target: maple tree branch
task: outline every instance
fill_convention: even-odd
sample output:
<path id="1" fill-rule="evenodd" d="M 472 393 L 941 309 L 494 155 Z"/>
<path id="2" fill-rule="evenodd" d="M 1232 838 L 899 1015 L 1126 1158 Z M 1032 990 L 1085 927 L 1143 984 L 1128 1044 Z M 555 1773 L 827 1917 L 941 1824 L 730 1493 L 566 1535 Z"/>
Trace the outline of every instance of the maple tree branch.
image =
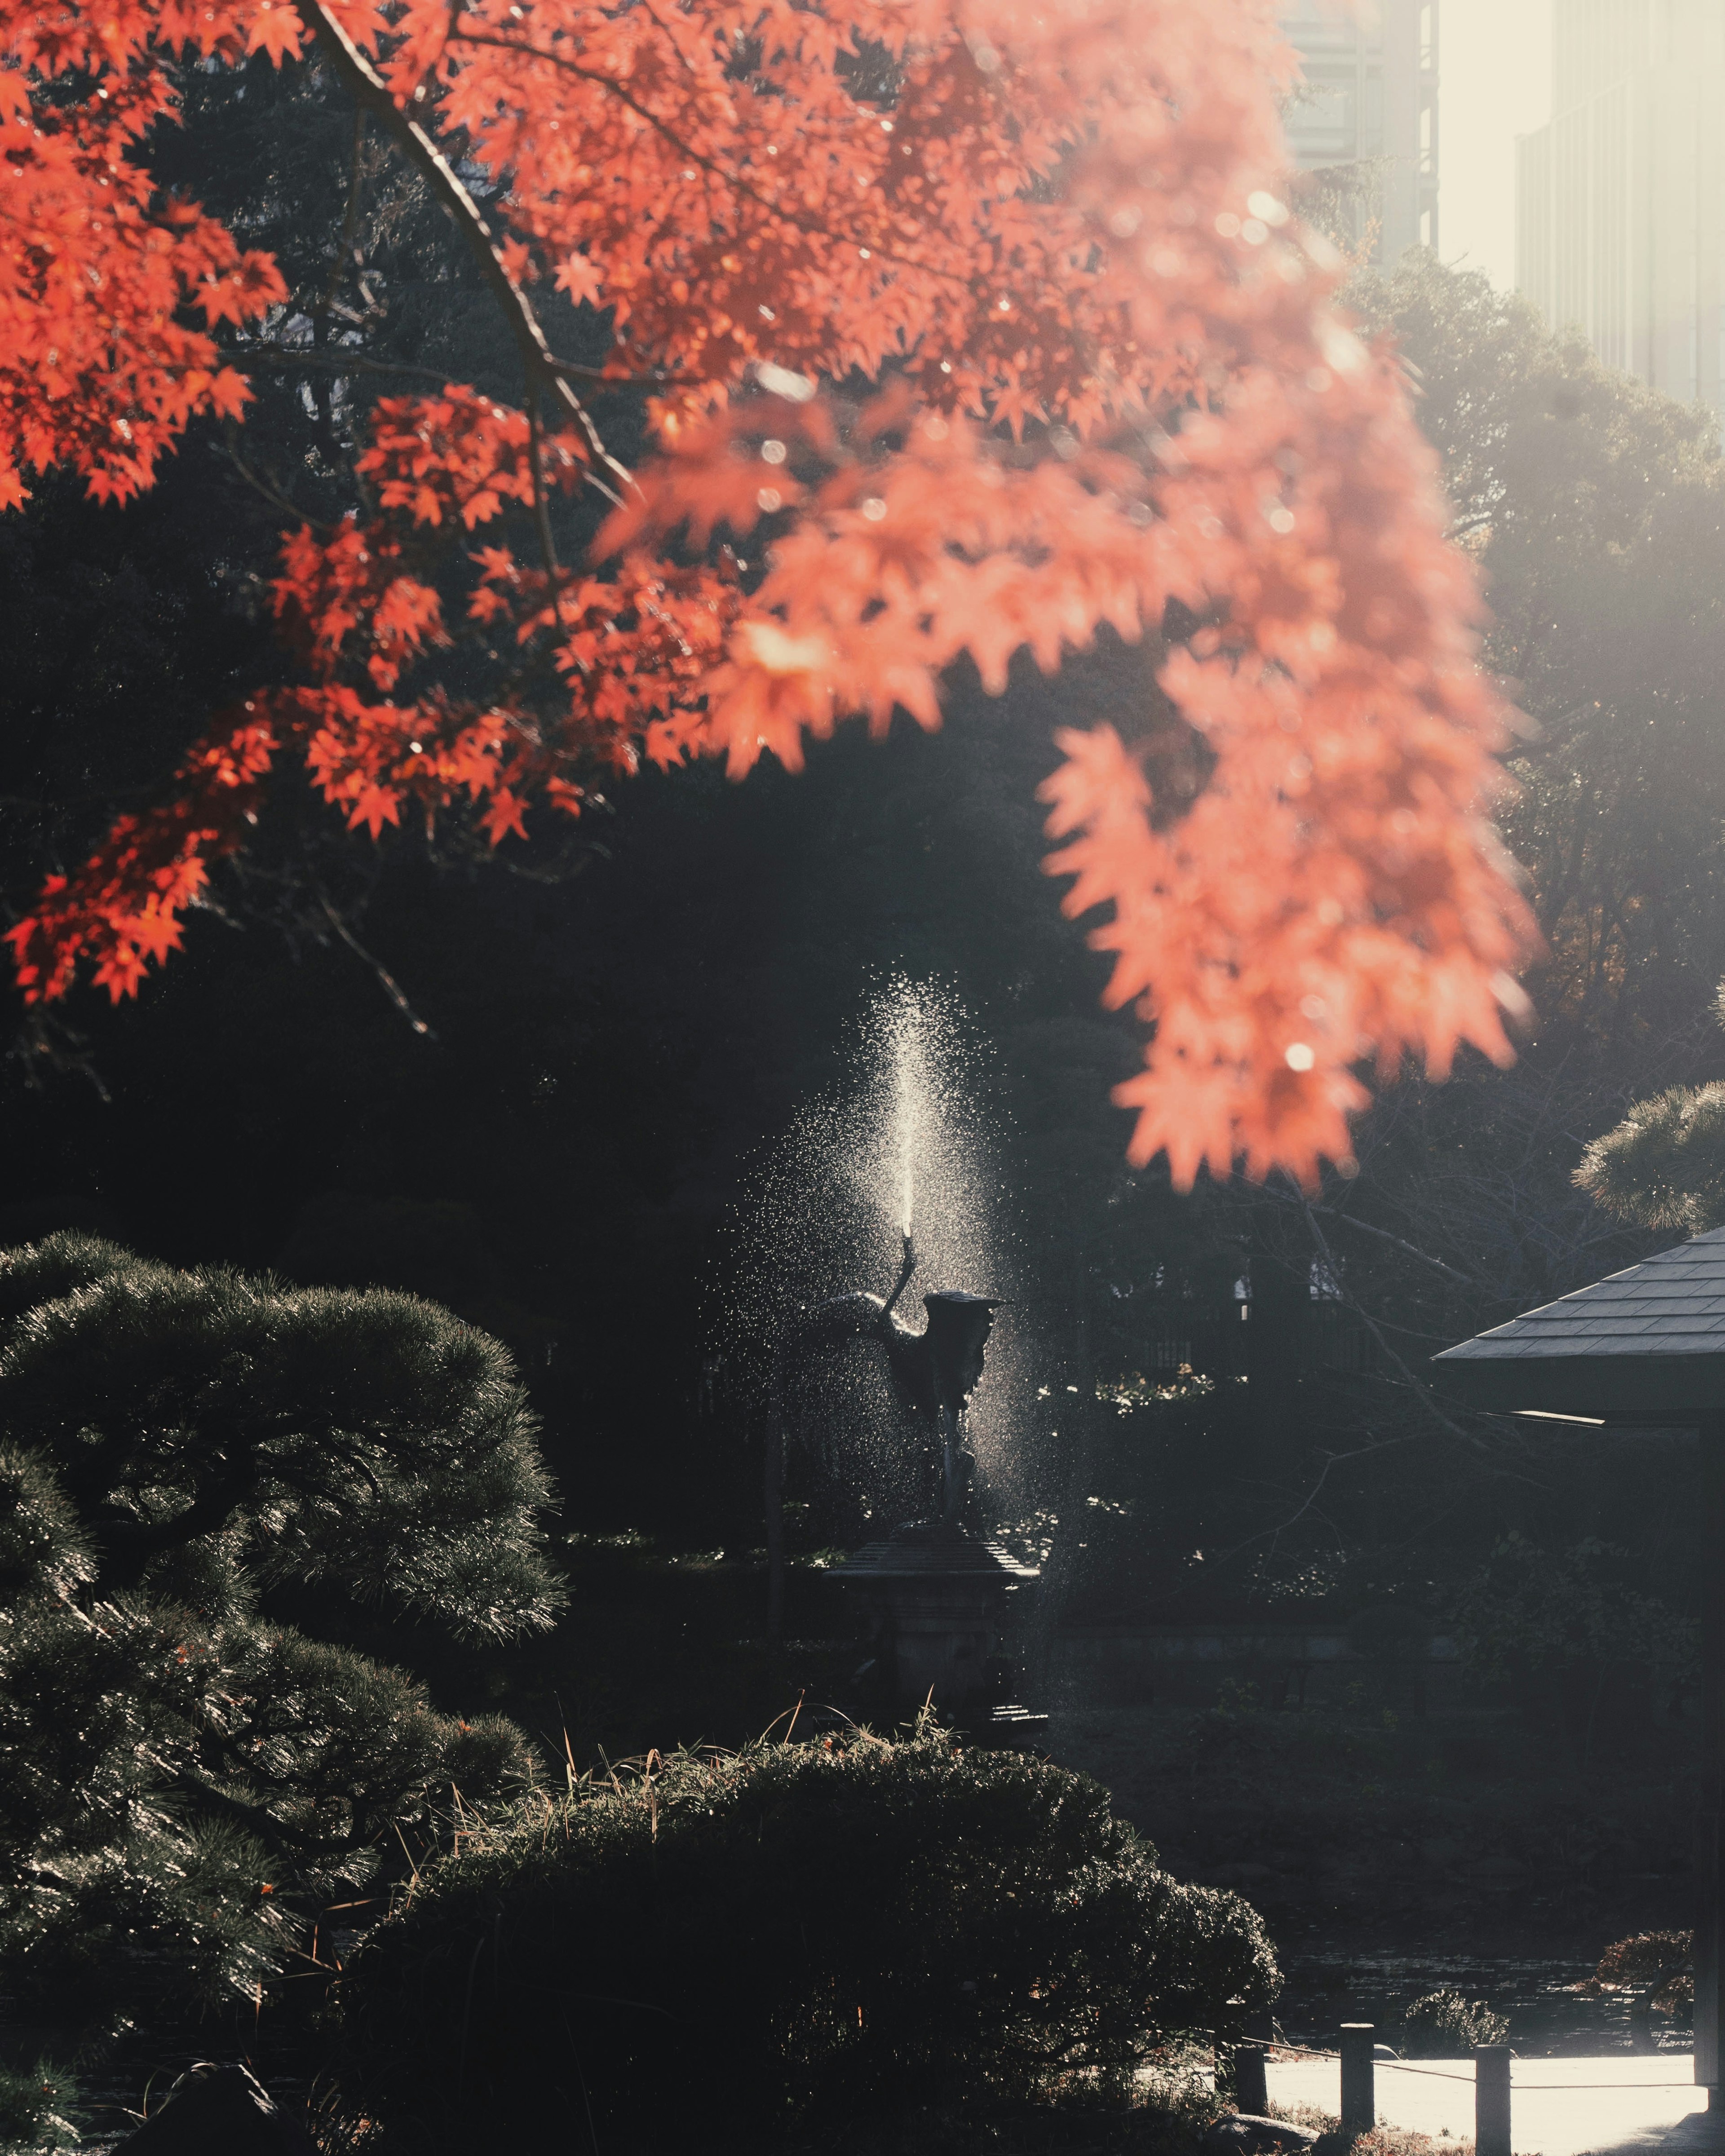
<path id="1" fill-rule="evenodd" d="M 545 61 L 614 95 L 689 161 L 793 229 L 821 239 L 830 236 L 830 225 L 785 208 L 688 142 L 670 123 L 634 95 L 614 78 L 585 67 L 567 55 L 522 41 L 459 28 L 452 34 L 465 44 L 491 48 Z M 975 280 L 871 243 L 871 252 L 881 260 L 952 284 L 963 290 L 973 290 Z"/>
<path id="2" fill-rule="evenodd" d="M 260 340 L 224 347 L 223 357 L 237 366 L 277 364 L 347 372 L 367 372 L 446 385 L 449 379 L 448 370 L 380 360 L 355 346 L 300 346 Z M 556 358 L 552 364 L 557 372 L 588 381 L 604 388 L 657 387 L 670 377 L 661 372 L 633 376 L 607 376 L 602 370 Z"/>
<path id="3" fill-rule="evenodd" d="M 354 117 L 352 173 L 341 233 L 336 245 L 330 276 L 319 301 L 313 309 L 313 319 L 318 323 L 321 341 L 322 326 L 336 301 L 347 260 L 352 245 L 362 188 L 362 156 L 367 115 L 365 106 L 356 104 Z"/>
<path id="4" fill-rule="evenodd" d="M 630 374 L 613 374 L 604 369 L 552 357 L 548 363 L 552 371 L 558 375 L 576 377 L 607 390 L 651 386 L 660 387 L 676 377 L 670 368 L 649 368 L 644 372 Z M 627 468 L 608 459 L 614 470 L 628 477 Z"/>
<path id="5" fill-rule="evenodd" d="M 478 204 L 431 136 L 398 104 L 383 78 L 344 28 L 318 0 L 295 0 L 299 14 L 322 45 L 340 78 L 360 105 L 376 116 L 396 145 L 424 177 L 434 195 L 455 223 L 511 330 L 526 373 L 530 400 L 542 388 L 550 391 L 581 426 L 595 457 L 629 484 L 630 474 L 608 453 L 587 408 L 570 387 L 563 367 L 552 354 L 531 302 L 505 261 L 491 227 Z"/>
<path id="6" fill-rule="evenodd" d="M 414 1011 L 406 994 L 388 969 L 360 943 L 321 886 L 316 891 L 321 911 L 336 934 L 372 973 L 389 999 L 418 1035 L 434 1042 L 438 1037 L 432 1027 Z"/>
<path id="7" fill-rule="evenodd" d="M 353 117 L 351 174 L 341 228 L 333 251 L 330 271 L 321 292 L 310 306 L 312 345 L 321 350 L 328 342 L 331 311 L 335 308 L 357 224 L 362 187 L 363 153 L 367 116 L 364 106 L 355 105 Z M 326 454 L 333 456 L 333 384 L 326 378 L 319 382 L 311 393 L 315 413 Z"/>
<path id="8" fill-rule="evenodd" d="M 110 1094 L 95 1064 L 85 1035 L 64 1024 L 56 1015 L 39 1007 L 27 1008 L 23 1019 L 3 1053 L 3 1060 L 18 1065 L 22 1083 L 33 1093 L 44 1091 L 47 1076 L 81 1075 L 91 1085 L 99 1100 L 105 1106 L 112 1101 Z"/>
<path id="9" fill-rule="evenodd" d="M 449 382 L 448 371 L 406 363 L 379 361 L 352 347 L 303 347 L 258 341 L 226 348 L 223 357 L 239 367 L 300 367 L 346 373 L 370 373 L 444 385 Z"/>
<path id="10" fill-rule="evenodd" d="M 230 418 L 225 426 L 227 454 L 240 477 L 274 506 L 316 531 L 327 531 L 329 525 L 306 514 L 274 480 L 260 475 L 248 464 L 239 451 L 238 429 Z"/>
<path id="11" fill-rule="evenodd" d="M 537 398 L 531 403 L 528 414 L 530 432 L 529 450 L 532 485 L 532 506 L 542 557 L 549 586 L 555 617 L 560 631 L 562 625 L 562 598 L 561 573 L 550 517 L 542 465 L 543 426 Z"/>

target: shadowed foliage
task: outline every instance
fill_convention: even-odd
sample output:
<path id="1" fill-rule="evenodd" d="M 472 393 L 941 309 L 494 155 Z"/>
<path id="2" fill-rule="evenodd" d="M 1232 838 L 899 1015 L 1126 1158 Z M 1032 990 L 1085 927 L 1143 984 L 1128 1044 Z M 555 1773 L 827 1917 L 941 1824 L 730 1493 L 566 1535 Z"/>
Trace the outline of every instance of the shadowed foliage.
<path id="1" fill-rule="evenodd" d="M 281 1967 L 324 1902 L 364 1891 L 385 1836 L 460 1789 L 495 1794 L 529 1774 L 531 1761 L 511 1724 L 439 1715 L 415 1679 L 277 1621 L 271 1596 L 291 1586 L 299 1614 L 380 1602 L 457 1633 L 501 1638 L 547 1625 L 561 1597 L 542 1552 L 538 1513 L 550 1494 L 522 1395 L 505 1351 L 434 1306 L 398 1294 L 291 1291 L 227 1271 L 182 1273 L 84 1238 L 65 1236 L 0 1257 L 0 1302 L 11 1312 L 0 1347 L 0 1948 L 39 1989 L 63 1982 L 85 2013 L 117 2003 L 144 1971 L 136 1943 L 147 1939 L 152 1989 L 250 1989 Z"/>
<path id="2" fill-rule="evenodd" d="M 649 1758 L 630 1776 L 576 1782 L 562 1803 L 526 1802 L 506 1827 L 470 1835 L 356 1955 L 341 1988 L 347 2028 L 364 2069 L 359 2100 L 422 2146 L 471 2145 L 475 2126 L 526 2147 L 589 2111 L 599 2137 L 627 2128 L 634 2146 L 670 2146 L 696 2130 L 758 2138 L 860 2110 L 883 2115 L 921 2104 L 1023 2099 L 1124 2085 L 1160 2037 L 1267 2005 L 1281 1980 L 1256 1914 L 1234 1894 L 1177 1883 L 1092 1782 L 1043 1760 L 967 1748 L 927 1726 L 893 1743 L 858 1730 L 815 1741 Z"/>

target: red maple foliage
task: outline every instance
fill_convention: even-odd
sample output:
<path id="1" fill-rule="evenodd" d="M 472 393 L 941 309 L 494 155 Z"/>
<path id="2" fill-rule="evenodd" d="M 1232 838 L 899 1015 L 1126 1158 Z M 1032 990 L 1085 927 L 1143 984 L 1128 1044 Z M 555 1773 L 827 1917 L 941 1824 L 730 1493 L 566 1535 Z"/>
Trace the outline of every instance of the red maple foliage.
<path id="1" fill-rule="evenodd" d="M 1138 1111 L 1132 1158 L 1312 1177 L 1321 1158 L 1346 1160 L 1363 1058 L 1444 1070 L 1461 1041 L 1508 1059 L 1501 1017 L 1531 931 L 1484 824 L 1507 713 L 1473 657 L 1479 603 L 1391 352 L 1363 347 L 1333 310 L 1337 259 L 1287 212 L 1276 100 L 1293 73 L 1268 0 L 0 0 L 0 490 L 16 501 L 27 470 L 69 459 L 101 494 L 136 492 L 193 413 L 239 411 L 245 391 L 208 331 L 242 342 L 283 295 L 280 278 L 191 204 L 161 199 L 140 157 L 141 129 L 171 110 L 176 59 L 297 55 L 312 43 L 449 209 L 520 345 L 526 391 L 514 409 L 459 385 L 379 403 L 360 467 L 370 508 L 286 537 L 274 601 L 299 677 L 216 718 L 157 809 L 124 818 L 80 871 L 51 881 L 9 934 L 27 996 L 61 996 L 85 963 L 117 998 L 171 948 L 215 860 L 243 845 L 273 759 L 294 753 L 353 828 L 466 813 L 497 843 L 538 804 L 577 815 L 598 775 L 716 754 L 737 774 L 855 714 L 937 724 L 942 677 L 963 659 L 997 691 L 1020 649 L 1050 672 L 1100 629 L 1166 638 L 1161 685 L 1200 742 L 1208 777 L 1183 814 L 1159 813 L 1138 720 L 1060 737 L 1065 760 L 1045 789 L 1070 912 L 1105 909 L 1113 1001 L 1153 1022 L 1143 1070 L 1118 1096 Z M 609 313 L 605 381 L 641 387 L 655 449 L 632 475 L 612 460 L 531 304 L 540 280 Z M 557 560 L 552 497 L 592 484 L 617 505 L 578 565 Z M 456 177 L 457 152 L 496 179 L 495 228 Z"/>

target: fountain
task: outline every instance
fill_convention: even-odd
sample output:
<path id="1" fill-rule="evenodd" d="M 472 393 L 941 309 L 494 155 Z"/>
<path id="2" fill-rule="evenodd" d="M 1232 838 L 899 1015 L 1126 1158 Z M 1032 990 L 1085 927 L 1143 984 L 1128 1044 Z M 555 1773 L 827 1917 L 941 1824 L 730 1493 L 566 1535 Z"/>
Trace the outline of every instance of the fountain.
<path id="1" fill-rule="evenodd" d="M 898 1439 L 909 1435 L 918 1515 L 850 1554 L 839 1575 L 869 1629 L 870 1656 L 864 1666 L 875 1701 L 901 1716 L 932 1703 L 975 1736 L 1004 1742 L 1031 1735 L 1046 1721 L 1017 1703 L 1009 1638 L 1039 1573 L 977 1527 L 969 1411 L 1002 1296 L 944 1287 L 924 1294 L 925 1327 L 914 1332 L 896 1313 L 919 1265 L 914 1229 L 920 1150 L 939 1151 L 928 1110 L 939 1094 L 929 1083 L 916 1024 L 926 1007 L 901 989 L 892 1011 L 894 1106 L 886 1148 L 892 1157 L 890 1178 L 876 1172 L 861 1178 L 878 1190 L 886 1183 L 897 1201 L 901 1256 L 896 1279 L 886 1296 L 854 1289 L 812 1302 L 781 1318 L 771 1374 L 766 1493 L 773 1626 L 783 1604 L 782 1476 L 793 1403 L 814 1409 L 829 1471 L 845 1474 L 830 1434 L 841 1383 L 838 1364 L 855 1347 L 877 1351 L 885 1366 Z M 968 1224 L 975 1231 L 979 1211 L 972 1198 Z M 958 1181 L 948 1172 L 944 1182 L 949 1196 Z M 948 1263 L 956 1256 L 944 1222 Z"/>

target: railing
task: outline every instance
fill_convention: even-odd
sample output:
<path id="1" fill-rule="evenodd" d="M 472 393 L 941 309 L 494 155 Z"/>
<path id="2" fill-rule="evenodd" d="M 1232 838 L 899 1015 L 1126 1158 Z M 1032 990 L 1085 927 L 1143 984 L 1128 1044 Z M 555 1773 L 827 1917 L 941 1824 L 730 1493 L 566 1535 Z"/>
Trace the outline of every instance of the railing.
<path id="1" fill-rule="evenodd" d="M 1340 2024 L 1337 2051 L 1317 2051 L 1273 2041 L 1260 2026 L 1232 2049 L 1235 2100 L 1242 2114 L 1261 2117 L 1268 2109 L 1266 2060 L 1271 2049 L 1277 2056 L 1340 2060 L 1340 2127 L 1350 2138 L 1371 2132 L 1377 2124 L 1376 2076 L 1379 2071 L 1418 2073 L 1424 2077 L 1472 2083 L 1475 2090 L 1475 2156 L 1512 2156 L 1512 2049 L 1507 2044 L 1474 2047 L 1472 2073 L 1445 2072 L 1435 2064 L 1378 2059 L 1375 2025 L 1366 2023 Z M 1521 2083 L 1522 2093 L 1693 2087 L 1687 2077 L 1681 2081 L 1586 2083 L 1563 2081 Z"/>

